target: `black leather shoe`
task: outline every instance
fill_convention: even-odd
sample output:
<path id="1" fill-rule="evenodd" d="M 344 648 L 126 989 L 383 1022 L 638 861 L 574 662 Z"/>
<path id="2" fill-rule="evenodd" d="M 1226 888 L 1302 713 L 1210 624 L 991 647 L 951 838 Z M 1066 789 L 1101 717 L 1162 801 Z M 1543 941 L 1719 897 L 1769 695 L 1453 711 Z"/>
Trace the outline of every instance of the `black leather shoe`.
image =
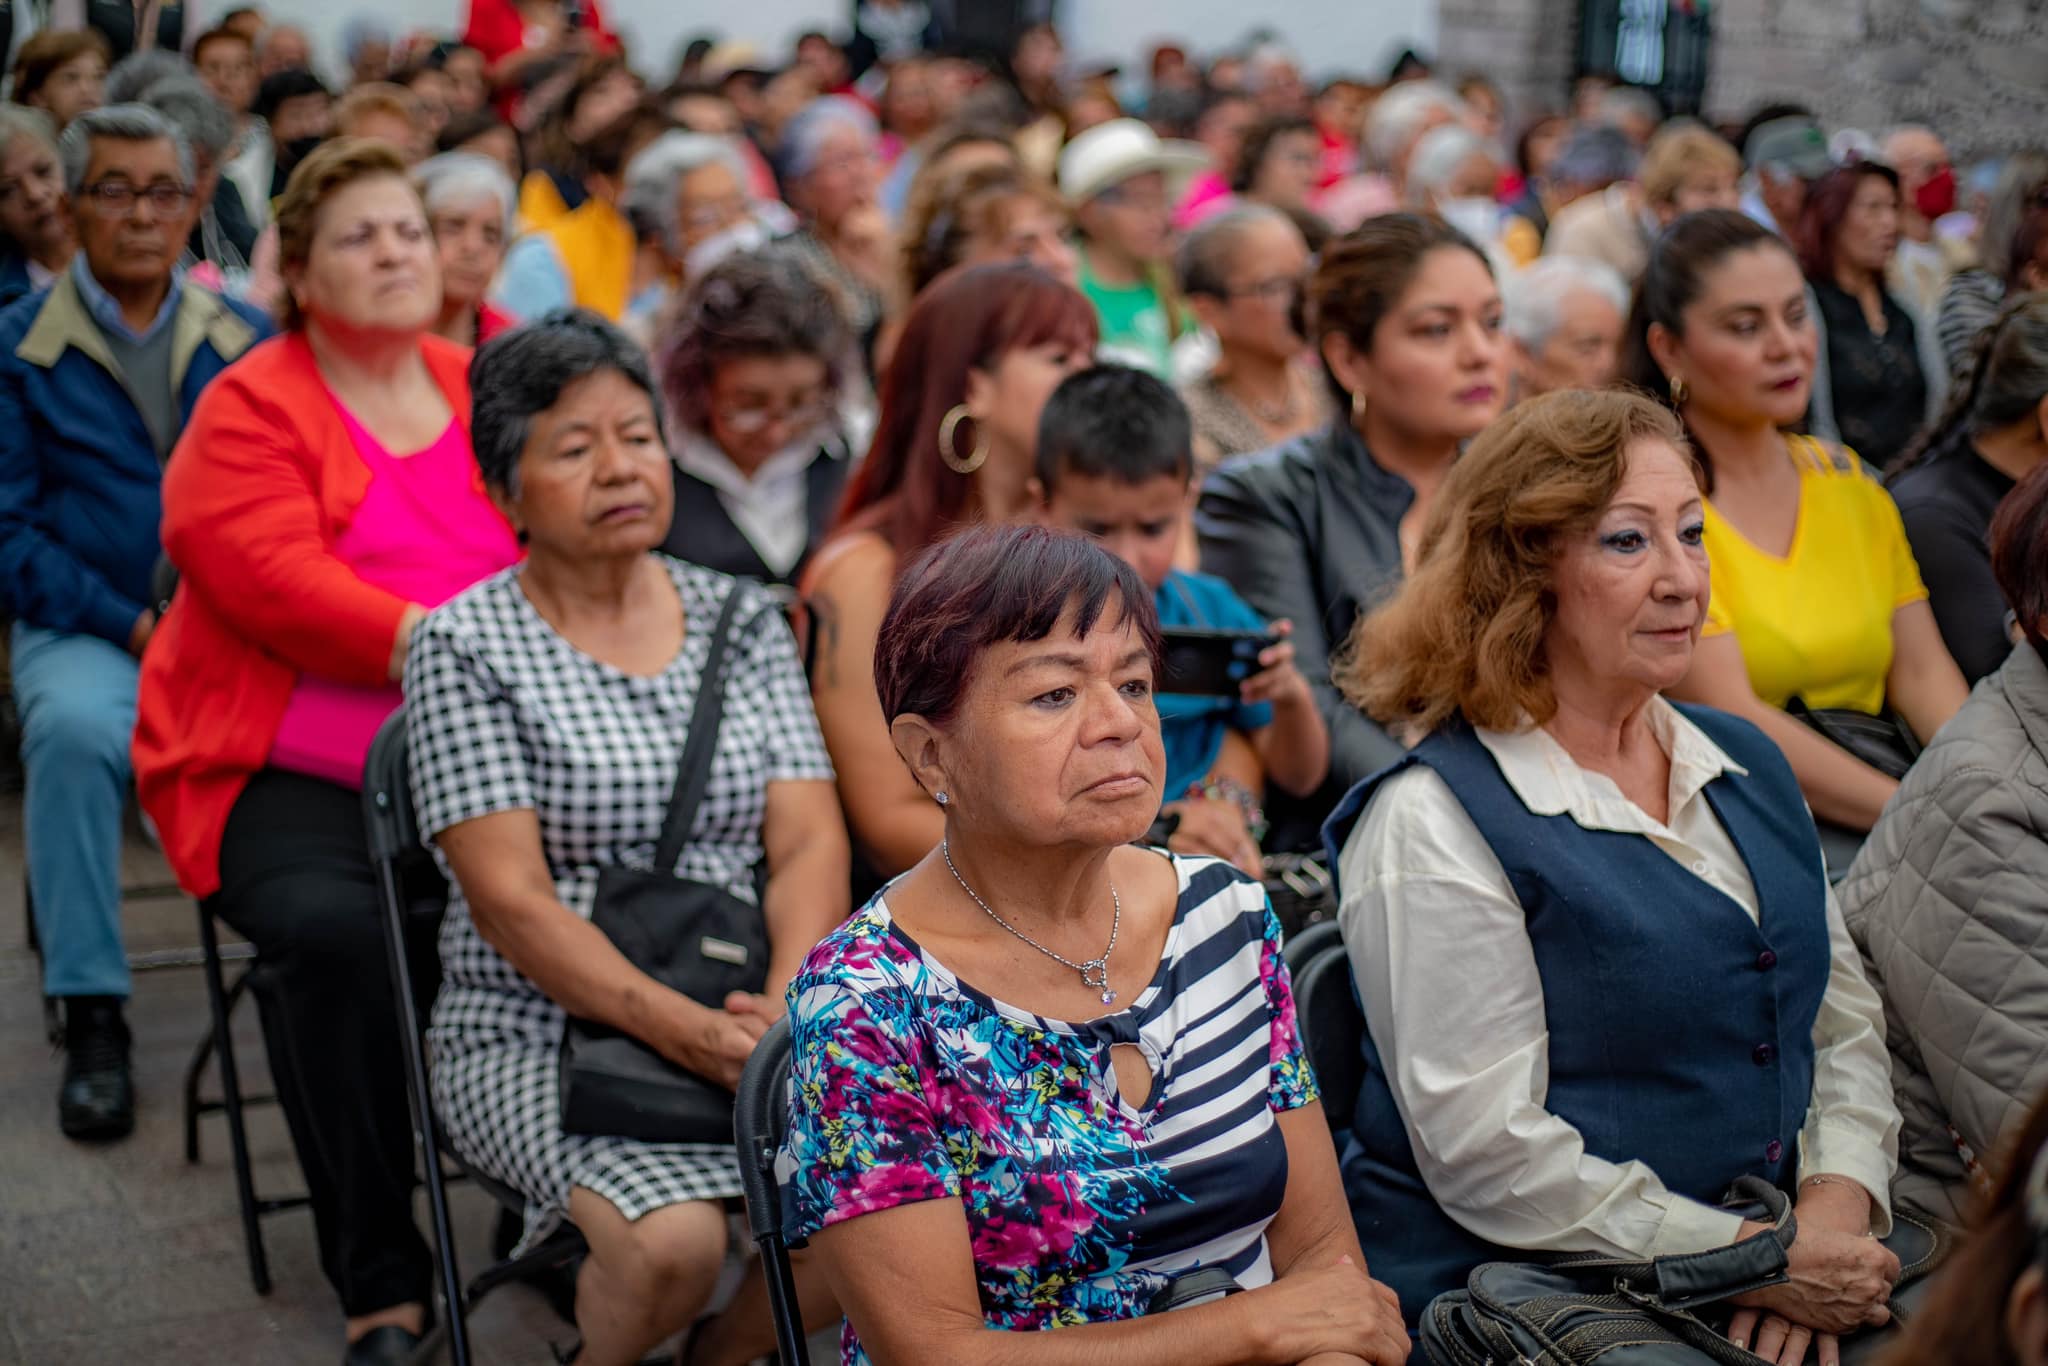
<path id="1" fill-rule="evenodd" d="M 387 1324 L 373 1329 L 347 1347 L 342 1366 L 408 1366 L 422 1338 L 399 1326 Z"/>
<path id="2" fill-rule="evenodd" d="M 60 1126 L 65 1136 L 83 1140 L 112 1140 L 127 1136 L 133 1130 L 135 1099 L 130 1064 L 130 1036 L 119 997 L 81 996 L 65 999 L 64 1047 L 67 1055 L 59 1099 Z"/>

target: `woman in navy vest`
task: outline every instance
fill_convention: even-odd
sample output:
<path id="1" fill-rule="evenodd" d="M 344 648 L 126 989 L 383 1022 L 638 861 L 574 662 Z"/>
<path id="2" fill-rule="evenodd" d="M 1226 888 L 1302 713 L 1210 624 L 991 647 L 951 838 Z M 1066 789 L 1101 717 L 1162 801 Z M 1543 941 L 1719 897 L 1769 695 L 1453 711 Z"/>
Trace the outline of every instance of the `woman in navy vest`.
<path id="1" fill-rule="evenodd" d="M 1773 1361 L 1836 1360 L 1834 1336 L 1881 1320 L 1898 1262 L 1868 1235 L 1886 1233 L 1898 1126 L 1876 1000 L 1826 884 L 1813 825 L 1787 763 L 1758 729 L 1721 713 L 1666 703 L 1657 693 L 1684 676 L 1709 601 L 1701 493 L 1684 434 L 1670 413 L 1636 394 L 1562 391 L 1523 403 L 1481 435 L 1446 479 L 1412 574 L 1397 595 L 1363 621 L 1338 684 L 1370 717 L 1416 743 L 1405 758 L 1350 792 L 1324 830 L 1341 883 L 1341 925 L 1368 1024 L 1366 1081 L 1343 1153 L 1344 1182 L 1372 1275 L 1396 1289 L 1412 1324 L 1436 1294 L 1461 1287 L 1476 1264 L 1588 1252 L 1634 1257 L 1705 1251 L 1759 1231 L 1717 1205 L 1737 1176 L 1759 1175 L 1798 1193 L 1789 1283 L 1744 1299 L 1729 1335 Z"/>
<path id="2" fill-rule="evenodd" d="M 850 467 L 841 413 L 843 379 L 854 356 L 852 337 L 831 297 L 797 261 L 767 253 L 728 256 L 695 280 L 657 349 L 657 372 L 671 421 L 675 514 L 662 551 L 727 574 L 783 585 L 793 584 L 836 509 Z"/>

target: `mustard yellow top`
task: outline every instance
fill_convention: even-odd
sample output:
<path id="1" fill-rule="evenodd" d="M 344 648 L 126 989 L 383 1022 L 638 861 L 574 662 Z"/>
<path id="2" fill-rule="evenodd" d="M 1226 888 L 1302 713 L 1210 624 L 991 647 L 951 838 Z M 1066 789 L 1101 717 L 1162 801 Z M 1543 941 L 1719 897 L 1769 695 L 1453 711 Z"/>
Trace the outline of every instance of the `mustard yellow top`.
<path id="1" fill-rule="evenodd" d="M 1787 445 L 1800 474 L 1799 506 L 1788 554 L 1781 558 L 1757 547 L 1721 517 L 1710 499 L 1705 506 L 1705 537 L 1711 571 L 1712 597 L 1702 635 L 1735 634 L 1755 693 L 1767 704 L 1781 708 L 1795 695 L 1812 708 L 1849 708 L 1875 715 L 1883 710 L 1893 651 L 1892 616 L 1899 607 L 1928 597 L 1893 499 L 1852 453 L 1832 449 L 1808 437 L 1790 436 Z"/>

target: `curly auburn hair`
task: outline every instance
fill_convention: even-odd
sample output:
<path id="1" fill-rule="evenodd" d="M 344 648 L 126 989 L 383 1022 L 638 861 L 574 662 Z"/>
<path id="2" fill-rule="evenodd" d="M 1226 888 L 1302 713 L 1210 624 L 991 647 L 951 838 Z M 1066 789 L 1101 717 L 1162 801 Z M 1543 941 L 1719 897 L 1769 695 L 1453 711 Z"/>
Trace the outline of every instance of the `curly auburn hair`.
<path id="1" fill-rule="evenodd" d="M 1348 699 L 1383 725 L 1425 735 L 1458 716 L 1483 729 L 1515 730 L 1529 717 L 1541 724 L 1557 711 L 1543 642 L 1556 610 L 1551 573 L 1562 549 L 1596 522 L 1625 476 L 1629 448 L 1641 441 L 1665 442 L 1690 459 L 1690 445 L 1678 420 L 1666 407 L 1639 393 L 1613 391 L 1558 391 L 1519 403 L 1479 435 L 1447 476 L 1424 529 L 1414 569 L 1392 597 L 1359 621 L 1350 644 L 1333 666 L 1333 680 Z"/>

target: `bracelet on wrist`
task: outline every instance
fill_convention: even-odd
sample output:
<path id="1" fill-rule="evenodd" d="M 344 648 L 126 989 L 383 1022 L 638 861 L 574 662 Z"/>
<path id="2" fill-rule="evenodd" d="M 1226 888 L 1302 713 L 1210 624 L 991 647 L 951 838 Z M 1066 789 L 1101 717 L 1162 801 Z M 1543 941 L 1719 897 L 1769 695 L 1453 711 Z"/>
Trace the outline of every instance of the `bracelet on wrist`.
<path id="1" fill-rule="evenodd" d="M 1248 832 L 1255 843 L 1262 841 L 1267 828 L 1265 814 L 1257 798 L 1247 787 L 1232 778 L 1212 775 L 1190 785 L 1185 794 L 1186 799 L 1228 801 L 1236 805 L 1242 813 Z"/>

